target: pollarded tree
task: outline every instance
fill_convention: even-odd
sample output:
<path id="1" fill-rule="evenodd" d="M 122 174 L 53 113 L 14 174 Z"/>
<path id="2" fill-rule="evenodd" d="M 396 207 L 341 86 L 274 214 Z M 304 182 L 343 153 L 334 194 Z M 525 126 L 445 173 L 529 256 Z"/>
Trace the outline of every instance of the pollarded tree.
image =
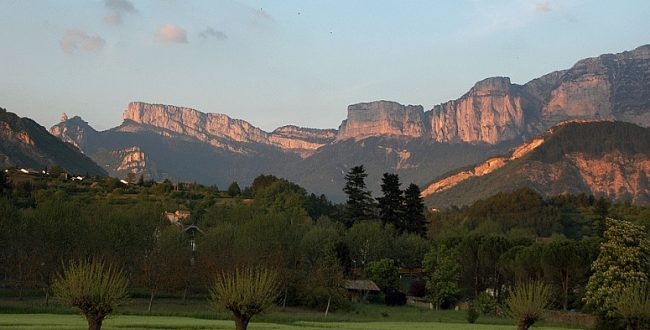
<path id="1" fill-rule="evenodd" d="M 426 228 L 425 207 L 421 196 L 421 192 L 418 186 L 412 183 L 411 183 L 404 192 L 403 221 L 403 225 L 404 231 L 417 234 L 424 237 L 426 234 Z"/>
<path id="2" fill-rule="evenodd" d="M 232 312 L 235 319 L 236 330 L 246 330 L 252 317 L 269 309 L 278 296 L 279 280 L 277 272 L 264 268 L 244 267 L 229 273 L 222 273 L 218 275 L 214 284 L 210 291 L 210 299 L 215 307 L 222 307 Z"/>
<path id="3" fill-rule="evenodd" d="M 544 310 L 549 307 L 551 295 L 550 289 L 542 281 L 529 281 L 516 284 L 506 302 L 508 312 L 517 322 L 517 330 L 527 330 L 536 322 L 542 319 Z"/>
<path id="4" fill-rule="evenodd" d="M 96 330 L 101 329 L 103 319 L 113 312 L 114 308 L 125 302 L 128 297 L 127 287 L 128 281 L 122 270 L 110 265 L 106 265 L 103 261 L 89 261 L 73 262 L 55 280 L 53 286 L 54 295 L 60 299 L 63 304 L 79 308 L 88 321 L 88 330 Z"/>
<path id="5" fill-rule="evenodd" d="M 394 174 L 384 173 L 382 178 L 381 189 L 384 196 L 377 198 L 379 211 L 379 217 L 382 221 L 383 224 L 391 224 L 401 233 L 405 229 L 402 223 L 403 210 L 403 193 L 401 189 L 398 175 Z"/>
<path id="6" fill-rule="evenodd" d="M 345 207 L 345 223 L 347 227 L 351 227 L 354 224 L 362 220 L 372 219 L 374 216 L 374 210 L 375 204 L 370 192 L 366 187 L 365 180 L 367 174 L 363 165 L 359 165 L 351 168 L 349 172 L 345 176 L 346 183 L 343 189 L 344 192 L 348 197 Z"/>
<path id="7" fill-rule="evenodd" d="M 643 227 L 624 221 L 607 218 L 604 236 L 605 241 L 600 245 L 600 253 L 597 258 L 592 264 L 591 268 L 593 272 L 588 282 L 584 300 L 603 316 L 608 317 L 616 317 L 616 300 L 627 284 L 647 281 L 650 264 L 650 244 Z"/>

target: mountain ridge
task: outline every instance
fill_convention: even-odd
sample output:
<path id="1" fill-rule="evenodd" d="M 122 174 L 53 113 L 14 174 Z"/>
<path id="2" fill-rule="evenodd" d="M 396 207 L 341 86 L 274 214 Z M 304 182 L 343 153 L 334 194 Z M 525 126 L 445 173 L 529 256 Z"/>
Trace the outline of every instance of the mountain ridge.
<path id="1" fill-rule="evenodd" d="M 315 192 L 342 195 L 343 173 L 358 163 L 376 163 L 372 175 L 388 172 L 404 174 L 404 181 L 422 185 L 448 172 L 499 155 L 562 122 L 582 120 L 620 120 L 650 127 L 650 45 L 644 45 L 634 50 L 579 60 L 571 68 L 552 72 L 521 85 L 513 84 L 508 77 L 491 77 L 479 81 L 460 97 L 437 105 L 426 111 L 421 105 L 405 105 L 385 100 L 348 105 L 348 115 L 337 129 L 309 129 L 287 124 L 268 133 L 244 120 L 231 118 L 223 114 L 204 113 L 190 108 L 139 102 L 131 102 L 124 111 L 123 125 L 99 133 L 82 120 L 66 120 L 52 127 L 51 132 L 65 141 L 73 143 L 106 166 L 113 175 L 125 175 L 114 167 L 131 159 L 145 158 L 155 171 L 148 171 L 153 178 L 173 178 L 179 180 L 203 180 L 207 183 L 227 184 L 226 180 L 237 180 L 245 184 L 254 178 L 241 173 L 274 174 L 291 179 Z M 205 177 L 197 177 L 196 173 L 178 172 L 179 167 L 173 161 L 194 162 L 205 157 L 211 158 L 206 167 L 234 166 L 229 170 L 219 169 L 215 173 L 202 171 Z M 195 146 L 205 155 L 179 154 L 173 141 L 181 141 L 189 151 Z M 148 146 L 139 143 L 135 136 L 146 137 Z M 373 182 L 369 186 L 377 192 L 379 183 Z M 148 172 L 136 165 L 138 171 Z M 328 175 L 316 173 L 315 168 Z M 322 167 L 316 160 L 328 165 Z"/>

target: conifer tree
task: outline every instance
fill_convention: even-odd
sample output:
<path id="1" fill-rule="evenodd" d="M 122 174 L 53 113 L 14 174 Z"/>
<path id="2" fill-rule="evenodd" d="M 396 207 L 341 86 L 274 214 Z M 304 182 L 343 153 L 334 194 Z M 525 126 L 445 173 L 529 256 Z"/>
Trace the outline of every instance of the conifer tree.
<path id="1" fill-rule="evenodd" d="M 344 222 L 347 227 L 351 227 L 355 223 L 361 220 L 367 220 L 373 218 L 375 205 L 370 192 L 366 187 L 365 180 L 367 174 L 363 165 L 359 165 L 351 168 L 349 172 L 345 176 L 346 183 L 343 191 L 347 194 L 348 198 L 345 207 L 345 217 Z"/>
<path id="2" fill-rule="evenodd" d="M 397 174 L 384 173 L 382 180 L 381 189 L 383 193 L 383 197 L 377 198 L 379 211 L 379 217 L 384 225 L 391 224 L 401 233 L 405 230 L 404 225 L 402 220 L 403 216 L 403 203 L 404 201 L 403 192 L 400 188 L 399 178 Z"/>
<path id="3" fill-rule="evenodd" d="M 420 190 L 417 185 L 411 183 L 404 192 L 404 208 L 403 223 L 404 231 L 417 234 L 423 236 L 426 234 L 426 220 L 424 212 L 425 208 L 424 203 L 420 195 Z"/>

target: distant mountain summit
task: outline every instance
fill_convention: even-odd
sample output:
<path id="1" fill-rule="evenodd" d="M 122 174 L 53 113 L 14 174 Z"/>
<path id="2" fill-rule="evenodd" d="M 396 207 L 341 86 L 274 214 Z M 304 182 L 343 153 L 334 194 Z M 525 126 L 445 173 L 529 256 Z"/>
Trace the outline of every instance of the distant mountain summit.
<path id="1" fill-rule="evenodd" d="M 528 187 L 546 196 L 585 193 L 618 201 L 650 205 L 650 128 L 643 128 L 630 123 L 607 121 L 596 122 L 572 122 L 558 125 L 542 135 L 531 140 L 504 156 L 493 157 L 476 165 L 459 170 L 438 179 L 424 187 L 422 194 L 426 199 L 427 204 L 437 208 L 447 207 L 453 205 L 465 205 L 500 192 L 515 190 L 524 187 Z"/>
<path id="2" fill-rule="evenodd" d="M 94 163 L 91 159 L 84 155 L 74 146 L 64 142 L 49 133 L 46 129 L 30 119 L 20 117 L 0 107 L 0 167 L 18 167 L 31 169 L 39 171 L 51 166 L 58 165 L 71 174 L 107 175 L 106 171 Z"/>
<path id="3" fill-rule="evenodd" d="M 344 173 L 354 165 L 365 164 L 369 172 L 371 190 L 379 191 L 379 176 L 384 172 L 397 172 L 404 181 L 422 185 L 457 168 L 477 163 L 487 158 L 504 153 L 561 122 L 581 120 L 601 120 L 624 121 L 645 127 L 650 126 L 650 44 L 631 51 L 581 60 L 569 69 L 548 74 L 522 85 L 512 84 L 508 77 L 492 77 L 478 82 L 460 98 L 437 105 L 426 111 L 419 105 L 402 105 L 388 100 L 349 105 L 347 117 L 337 129 L 313 129 L 288 125 L 268 133 L 245 121 L 222 114 L 206 113 L 188 108 L 139 102 L 131 102 L 124 112 L 122 125 L 99 133 L 76 116 L 51 127 L 51 133 L 77 146 L 114 175 L 122 176 L 131 170 L 156 179 L 167 178 L 225 185 L 234 180 L 246 185 L 256 176 L 262 173 L 279 175 L 299 183 L 311 191 L 327 194 L 335 199 L 341 200 Z"/>

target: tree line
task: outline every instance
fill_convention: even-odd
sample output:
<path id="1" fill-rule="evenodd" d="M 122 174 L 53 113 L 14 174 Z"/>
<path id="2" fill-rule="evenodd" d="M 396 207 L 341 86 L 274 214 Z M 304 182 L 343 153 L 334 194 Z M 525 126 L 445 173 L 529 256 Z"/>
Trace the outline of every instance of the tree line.
<path id="1" fill-rule="evenodd" d="M 4 285 L 13 288 L 19 297 L 25 289 L 41 289 L 47 302 L 57 275 L 72 261 L 98 257 L 120 267 L 129 280 L 131 294 L 147 295 L 154 310 L 156 296 L 162 293 L 177 294 L 180 300 L 206 294 L 216 274 L 233 271 L 249 264 L 276 270 L 279 275 L 277 303 L 282 306 L 303 306 L 328 311 L 350 306 L 342 284 L 344 279 L 365 278 L 375 281 L 383 291 L 376 299 L 386 303 L 402 303 L 404 294 L 423 297 L 437 308 L 449 308 L 468 301 L 484 314 L 502 315 L 517 283 L 529 280 L 539 281 L 548 287 L 554 309 L 594 311 L 611 330 L 621 325 L 624 318 L 617 310 L 617 294 L 628 289 L 620 283 L 644 283 L 650 273 L 647 243 L 650 208 L 626 204 L 612 204 L 606 200 L 584 195 L 546 198 L 529 189 L 497 194 L 468 206 L 451 208 L 434 212 L 426 211 L 415 184 L 402 190 L 397 174 L 385 173 L 382 178 L 382 196 L 374 198 L 365 185 L 366 173 L 361 165 L 347 172 L 344 190 L 349 199 L 343 204 L 335 205 L 322 196 L 311 195 L 298 185 L 271 175 L 258 176 L 248 188 L 251 200 L 212 188 L 190 183 L 180 188 L 170 182 L 153 182 L 124 186 L 110 179 L 94 180 L 74 184 L 56 179 L 24 181 L 3 175 L 0 181 L 0 268 Z M 163 212 L 184 207 L 193 213 L 180 227 L 164 219 Z M 608 277 L 610 267 L 632 267 L 633 271 L 614 278 Z M 400 270 L 412 269 L 414 276 L 407 282 L 400 278 Z M 609 293 L 600 296 L 589 293 L 602 286 L 609 288 Z M 634 236 L 634 247 L 620 243 Z"/>

